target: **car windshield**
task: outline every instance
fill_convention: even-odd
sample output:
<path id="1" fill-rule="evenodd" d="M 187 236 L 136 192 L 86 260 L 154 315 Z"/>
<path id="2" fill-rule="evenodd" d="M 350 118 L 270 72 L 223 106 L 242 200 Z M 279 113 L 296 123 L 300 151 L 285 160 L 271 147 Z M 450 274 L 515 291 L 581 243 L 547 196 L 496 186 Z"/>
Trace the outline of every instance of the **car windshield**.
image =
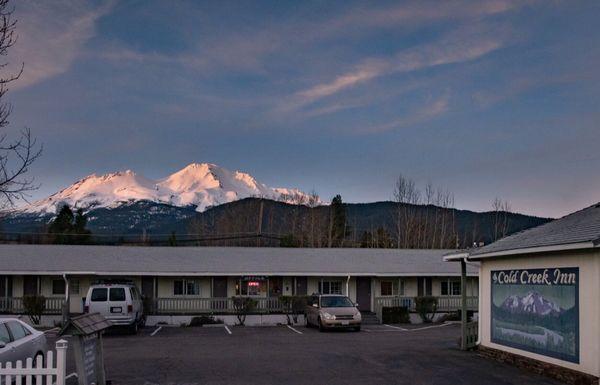
<path id="1" fill-rule="evenodd" d="M 341 296 L 334 296 L 330 297 L 321 297 L 321 307 L 327 308 L 332 307 L 353 307 L 354 305 L 351 300 L 347 297 Z"/>

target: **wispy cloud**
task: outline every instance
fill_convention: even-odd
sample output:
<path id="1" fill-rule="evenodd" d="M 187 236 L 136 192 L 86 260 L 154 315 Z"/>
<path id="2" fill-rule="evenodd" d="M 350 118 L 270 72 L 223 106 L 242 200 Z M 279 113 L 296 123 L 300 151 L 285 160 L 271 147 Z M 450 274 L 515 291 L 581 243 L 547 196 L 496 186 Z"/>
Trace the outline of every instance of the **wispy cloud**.
<path id="1" fill-rule="evenodd" d="M 87 41 L 96 35 L 96 20 L 109 13 L 113 6 L 115 1 L 109 1 L 99 6 L 92 6 L 89 2 L 83 1 L 74 2 L 70 1 L 62 1 L 42 2 L 30 0 L 17 2 L 14 17 L 18 20 L 16 30 L 18 37 L 18 41 L 9 53 L 10 68 L 14 69 L 19 67 L 21 63 L 25 63 L 25 69 L 20 79 L 10 85 L 14 89 L 24 88 L 67 71 L 80 54 Z"/>
<path id="2" fill-rule="evenodd" d="M 295 110 L 350 88 L 382 76 L 398 73 L 412 72 L 432 67 L 464 62 L 474 60 L 502 47 L 505 39 L 501 31 L 496 30 L 492 33 L 478 28 L 469 27 L 451 33 L 434 42 L 405 50 L 387 58 L 374 58 L 366 59 L 353 70 L 347 72 L 337 76 L 330 82 L 321 83 L 296 93 L 283 109 L 288 111 Z"/>
<path id="3" fill-rule="evenodd" d="M 404 127 L 410 126 L 433 119 L 445 113 L 449 110 L 449 98 L 448 93 L 438 98 L 429 101 L 417 109 L 410 111 L 405 115 L 386 123 L 369 126 L 365 127 L 361 127 L 356 130 L 357 133 L 366 134 L 378 133 L 385 132 Z"/>

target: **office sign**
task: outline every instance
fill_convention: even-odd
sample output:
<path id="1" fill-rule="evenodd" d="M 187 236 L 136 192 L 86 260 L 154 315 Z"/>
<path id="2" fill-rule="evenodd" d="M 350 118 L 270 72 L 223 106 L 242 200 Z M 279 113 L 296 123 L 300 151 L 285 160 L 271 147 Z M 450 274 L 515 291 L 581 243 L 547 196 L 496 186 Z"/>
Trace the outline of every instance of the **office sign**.
<path id="1" fill-rule="evenodd" d="M 579 268 L 555 268 L 539 269 L 501 270 L 491 271 L 491 340 L 495 343 L 579 364 Z"/>

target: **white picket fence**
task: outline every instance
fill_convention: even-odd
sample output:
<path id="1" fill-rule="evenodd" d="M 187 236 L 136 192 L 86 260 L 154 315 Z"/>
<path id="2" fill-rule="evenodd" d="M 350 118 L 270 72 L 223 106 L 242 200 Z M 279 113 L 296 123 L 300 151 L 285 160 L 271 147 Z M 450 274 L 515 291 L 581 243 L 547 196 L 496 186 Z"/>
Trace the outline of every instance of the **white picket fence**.
<path id="1" fill-rule="evenodd" d="M 42 356 L 37 356 L 34 367 L 34 362 L 32 358 L 27 358 L 24 367 L 22 361 L 17 361 L 14 366 L 10 361 L 3 366 L 0 362 L 0 385 L 9 385 L 13 384 L 20 385 L 32 385 L 35 380 L 35 385 L 65 385 L 66 369 L 66 355 L 68 346 L 68 342 L 62 339 L 56 342 L 56 363 L 54 360 L 54 351 L 48 351 L 46 355 L 45 362 Z"/>

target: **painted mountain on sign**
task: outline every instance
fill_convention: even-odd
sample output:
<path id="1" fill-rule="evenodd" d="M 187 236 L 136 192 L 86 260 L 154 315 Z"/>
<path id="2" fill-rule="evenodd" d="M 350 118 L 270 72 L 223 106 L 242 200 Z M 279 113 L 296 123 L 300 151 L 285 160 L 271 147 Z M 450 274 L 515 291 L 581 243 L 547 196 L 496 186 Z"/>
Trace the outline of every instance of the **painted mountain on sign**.
<path id="1" fill-rule="evenodd" d="M 504 309 L 512 313 L 529 314 L 533 314 L 545 316 L 550 315 L 558 316 L 565 310 L 550 300 L 547 299 L 537 292 L 532 291 L 523 296 L 513 295 L 505 299 L 501 306 Z"/>

